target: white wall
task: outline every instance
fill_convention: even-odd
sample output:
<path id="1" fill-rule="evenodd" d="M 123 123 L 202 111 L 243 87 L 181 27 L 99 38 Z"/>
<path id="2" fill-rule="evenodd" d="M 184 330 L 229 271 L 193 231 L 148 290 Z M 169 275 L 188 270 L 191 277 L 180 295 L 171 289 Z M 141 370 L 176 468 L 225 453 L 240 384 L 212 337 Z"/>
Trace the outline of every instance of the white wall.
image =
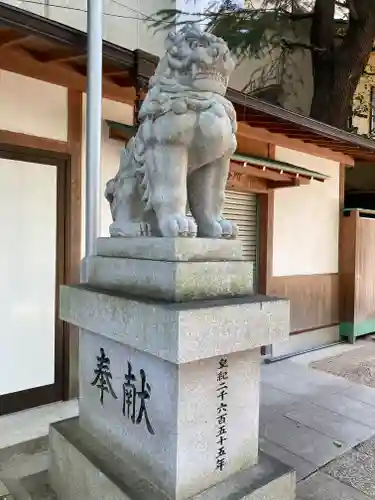
<path id="1" fill-rule="evenodd" d="M 153 16 L 159 10 L 165 8 L 175 8 L 176 0 L 103 0 L 103 9 L 104 13 L 103 26 L 105 40 L 109 41 L 132 50 L 138 48 L 160 56 L 163 52 L 165 33 L 155 33 L 144 20 Z M 26 0 L 4 0 L 5 3 L 24 9 L 83 31 L 87 31 L 87 0 L 54 0 L 50 2 L 43 0 L 33 0 L 32 3 Z"/>
<path id="2" fill-rule="evenodd" d="M 250 82 L 254 82 L 255 89 L 266 86 L 278 83 L 277 79 L 272 70 L 277 67 L 280 56 L 280 49 L 273 49 L 275 50 L 265 53 L 261 58 L 240 58 L 237 62 L 236 67 L 231 76 L 229 86 L 239 91 L 245 91 Z"/>
<path id="3" fill-rule="evenodd" d="M 323 173 L 331 177 L 323 183 L 314 181 L 307 185 L 299 187 L 275 189 L 273 252 L 273 276 L 286 276 L 338 273 L 339 199 L 339 179 L 340 171 L 339 163 L 280 147 L 276 147 L 276 159 Z"/>
<path id="4" fill-rule="evenodd" d="M 62 87 L 6 71 L 0 70 L 0 128 L 14 132 L 29 134 L 41 137 L 65 141 L 67 140 L 67 117 L 68 113 L 67 98 L 67 89 Z"/>
<path id="5" fill-rule="evenodd" d="M 106 99 L 103 99 L 102 146 L 101 171 L 101 185 L 100 189 L 101 203 L 101 215 L 100 232 L 101 236 L 109 236 L 108 228 L 112 220 L 109 205 L 104 196 L 106 182 L 116 174 L 119 166 L 120 151 L 124 144 L 117 140 L 109 139 L 109 128 L 104 120 L 110 120 L 125 124 L 132 124 L 133 118 L 133 108 L 128 105 Z M 85 225 L 85 196 L 86 144 L 86 100 L 84 94 L 83 99 L 83 130 L 82 153 L 82 229 L 81 249 L 82 255 L 84 255 L 85 237 L 84 231 Z"/>
<path id="6" fill-rule="evenodd" d="M 46 1 L 44 0 L 34 0 L 31 2 L 29 2 L 25 0 L 5 0 L 4 3 L 8 4 L 15 7 L 21 8 L 28 11 L 38 15 L 45 15 L 46 9 Z"/>

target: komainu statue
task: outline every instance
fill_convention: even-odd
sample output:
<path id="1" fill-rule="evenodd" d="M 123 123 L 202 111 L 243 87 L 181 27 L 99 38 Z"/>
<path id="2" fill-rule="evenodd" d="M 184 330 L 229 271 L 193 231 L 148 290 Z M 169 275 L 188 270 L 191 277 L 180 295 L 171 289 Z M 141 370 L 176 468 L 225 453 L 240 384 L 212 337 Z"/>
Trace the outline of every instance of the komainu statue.
<path id="1" fill-rule="evenodd" d="M 225 188 L 229 169 L 230 158 L 236 148 L 236 115 L 233 106 L 225 97 L 229 77 L 235 66 L 226 43 L 212 34 L 203 31 L 195 25 L 187 25 L 180 31 L 170 33 L 166 41 L 166 51 L 150 81 L 148 93 L 141 107 L 139 116 L 140 124 L 136 135 L 129 142 L 121 157 L 119 170 L 116 176 L 107 183 L 105 195 L 110 204 L 113 222 L 110 226 L 110 236 L 130 237 L 142 235 L 141 227 L 148 227 L 150 235 L 167 237 L 196 236 L 210 238 L 235 238 L 236 226 L 230 221 L 222 218 Z M 187 203 L 193 217 L 187 216 Z"/>

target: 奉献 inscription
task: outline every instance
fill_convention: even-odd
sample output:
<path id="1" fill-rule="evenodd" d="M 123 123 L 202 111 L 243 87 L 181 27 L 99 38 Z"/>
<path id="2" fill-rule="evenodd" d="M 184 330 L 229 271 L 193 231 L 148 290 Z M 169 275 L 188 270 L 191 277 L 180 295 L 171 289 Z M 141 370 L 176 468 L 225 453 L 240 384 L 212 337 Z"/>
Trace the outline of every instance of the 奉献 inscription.
<path id="1" fill-rule="evenodd" d="M 132 421 L 132 423 L 140 424 L 144 417 L 147 429 L 150 434 L 154 435 L 155 433 L 149 418 L 146 405 L 146 401 L 150 399 L 151 395 L 151 387 L 147 380 L 145 371 L 142 369 L 140 370 L 141 390 L 137 392 L 136 384 L 137 380 L 132 368 L 131 364 L 128 360 L 128 370 L 125 376 L 125 380 L 123 384 L 123 415 Z M 136 408 L 138 398 L 140 402 L 137 417 L 136 416 Z"/>
<path id="2" fill-rule="evenodd" d="M 127 363 L 127 371 L 124 376 L 124 381 L 122 386 L 123 390 L 122 412 L 123 416 L 128 418 L 134 424 L 140 424 L 144 421 L 147 429 L 150 434 L 155 435 L 155 432 L 150 420 L 147 409 L 147 402 L 151 397 L 151 387 L 147 379 L 146 373 L 144 369 L 140 369 L 138 382 L 130 360 Z M 91 384 L 100 390 L 100 403 L 104 407 L 104 393 L 106 392 L 112 395 L 114 399 L 119 399 L 112 386 L 112 374 L 110 370 L 110 360 L 103 348 L 100 348 L 100 354 L 97 358 L 97 364 L 94 370 L 95 376 Z"/>
<path id="3" fill-rule="evenodd" d="M 113 389 L 112 384 L 112 375 L 110 369 L 110 360 L 106 354 L 103 348 L 100 348 L 100 356 L 97 356 L 97 366 L 95 370 L 94 369 L 95 377 L 91 384 L 91 385 L 97 387 L 100 391 L 100 401 L 103 407 L 104 403 L 104 393 L 106 392 L 111 394 L 113 398 L 118 399 Z"/>
<path id="4" fill-rule="evenodd" d="M 218 402 L 217 409 L 217 422 L 216 431 L 217 429 L 216 437 L 217 441 L 216 442 L 218 446 L 216 456 L 216 470 L 222 471 L 227 462 L 227 453 L 225 443 L 227 440 L 227 428 L 228 406 L 226 402 L 226 398 L 228 394 L 228 358 L 220 358 L 217 370 L 217 398 Z"/>

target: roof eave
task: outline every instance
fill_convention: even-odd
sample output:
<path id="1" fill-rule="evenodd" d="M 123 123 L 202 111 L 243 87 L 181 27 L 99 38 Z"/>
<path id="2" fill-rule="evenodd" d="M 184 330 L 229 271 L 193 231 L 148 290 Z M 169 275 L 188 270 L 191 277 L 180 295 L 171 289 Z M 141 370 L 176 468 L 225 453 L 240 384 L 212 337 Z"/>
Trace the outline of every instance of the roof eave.
<path id="1" fill-rule="evenodd" d="M 248 96 L 242 92 L 229 88 L 227 92 L 227 98 L 232 102 L 250 109 L 249 111 L 257 111 L 288 122 L 294 125 L 298 125 L 311 132 L 319 135 L 327 139 L 338 140 L 345 141 L 358 148 L 358 150 L 363 149 L 370 150 L 375 154 L 375 141 L 361 137 L 351 133 L 334 127 L 318 121 L 314 119 L 277 106 L 253 97 Z"/>
<path id="2" fill-rule="evenodd" d="M 86 51 L 87 45 L 87 34 L 70 26 L 62 24 L 17 7 L 11 6 L 0 1 L 0 25 L 6 26 L 12 28 L 30 35 L 40 35 L 49 40 L 65 45 L 69 45 L 76 48 L 81 48 Z M 103 43 L 103 57 L 116 62 L 117 64 L 128 67 L 134 67 L 135 61 L 135 51 L 130 50 L 112 43 L 104 40 Z"/>

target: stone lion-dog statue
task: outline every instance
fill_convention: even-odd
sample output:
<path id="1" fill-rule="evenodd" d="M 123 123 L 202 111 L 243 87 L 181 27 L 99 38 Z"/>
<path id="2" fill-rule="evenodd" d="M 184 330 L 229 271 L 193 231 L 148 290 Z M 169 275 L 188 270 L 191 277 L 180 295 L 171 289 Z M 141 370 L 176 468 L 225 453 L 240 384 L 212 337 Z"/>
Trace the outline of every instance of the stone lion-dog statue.
<path id="1" fill-rule="evenodd" d="M 225 98 L 229 77 L 234 68 L 234 63 L 226 43 L 221 39 L 193 25 L 187 25 L 179 31 L 169 33 L 166 42 L 166 51 L 149 83 L 149 90 L 139 112 L 140 125 L 136 134 L 128 143 L 121 155 L 119 170 L 115 177 L 107 182 L 105 196 L 110 205 L 113 222 L 109 227 L 111 237 L 132 237 L 144 234 L 141 230 L 142 224 L 148 228 L 151 236 L 179 237 L 235 238 L 237 231 L 235 224 L 221 217 L 231 156 L 236 148 L 236 114 L 232 103 Z M 188 205 L 193 217 L 186 215 Z"/>

